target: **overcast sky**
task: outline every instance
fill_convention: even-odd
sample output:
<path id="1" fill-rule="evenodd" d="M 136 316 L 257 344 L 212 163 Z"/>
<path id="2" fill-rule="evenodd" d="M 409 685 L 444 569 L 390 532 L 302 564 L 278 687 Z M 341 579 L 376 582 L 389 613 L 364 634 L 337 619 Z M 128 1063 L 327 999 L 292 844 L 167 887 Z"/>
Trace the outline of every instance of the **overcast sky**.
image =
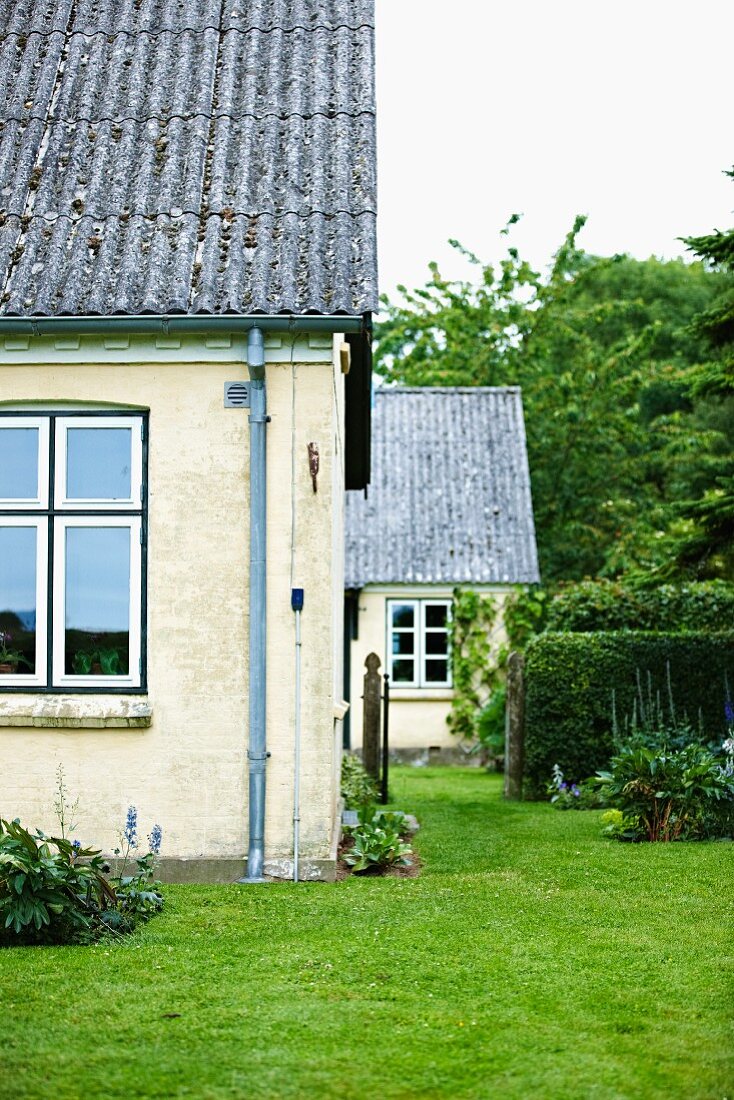
<path id="1" fill-rule="evenodd" d="M 428 261 L 436 259 L 449 276 L 466 272 L 445 242 L 453 236 L 487 260 L 503 254 L 498 231 L 513 211 L 525 215 L 511 238 L 534 264 L 545 265 L 579 212 L 590 217 L 580 243 L 598 255 L 627 251 L 638 257 L 683 255 L 684 247 L 675 238 L 733 224 L 734 184 L 721 172 L 734 163 L 733 99 L 734 2 L 730 0 L 616 0 L 615 4 L 576 0 L 377 0 L 380 285 L 389 294 L 400 281 L 411 288 L 425 282 Z"/>

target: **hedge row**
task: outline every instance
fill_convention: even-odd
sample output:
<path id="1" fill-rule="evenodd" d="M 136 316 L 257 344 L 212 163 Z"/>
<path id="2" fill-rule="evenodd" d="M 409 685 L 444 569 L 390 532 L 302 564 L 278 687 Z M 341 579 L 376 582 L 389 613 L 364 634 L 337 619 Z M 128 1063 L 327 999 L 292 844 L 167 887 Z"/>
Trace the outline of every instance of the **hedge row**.
<path id="1" fill-rule="evenodd" d="M 550 603 L 546 625 L 549 631 L 570 631 L 575 632 L 624 630 L 678 632 L 683 631 L 719 631 L 731 629 L 734 622 L 734 584 L 720 580 L 677 585 L 667 584 L 652 588 L 631 587 L 615 581 L 592 581 L 582 582 L 558 593 Z"/>
<path id="2" fill-rule="evenodd" d="M 578 781 L 605 767 L 612 753 L 613 697 L 619 724 L 634 711 L 638 672 L 647 691 L 648 673 L 654 697 L 659 692 L 664 705 L 668 699 L 667 669 L 669 665 L 674 705 L 679 716 L 684 714 L 694 726 L 701 720 L 708 739 L 723 739 L 726 733 L 724 707 L 727 685 L 734 687 L 734 632 L 714 634 L 688 633 L 599 632 L 595 633 L 544 633 L 533 640 L 527 648 L 525 674 L 525 788 L 529 798 L 541 795 L 549 779 L 553 765 L 557 762 L 568 779 Z"/>

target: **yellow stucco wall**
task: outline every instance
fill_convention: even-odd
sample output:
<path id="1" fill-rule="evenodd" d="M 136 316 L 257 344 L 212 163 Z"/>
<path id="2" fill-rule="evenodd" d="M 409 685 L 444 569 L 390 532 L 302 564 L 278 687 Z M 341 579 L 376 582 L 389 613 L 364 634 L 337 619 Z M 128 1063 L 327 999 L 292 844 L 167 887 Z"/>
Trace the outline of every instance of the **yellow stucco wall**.
<path id="1" fill-rule="evenodd" d="M 358 749 L 362 743 L 362 695 L 365 657 L 372 652 L 376 652 L 382 662 L 381 673 L 386 672 L 387 624 L 386 602 L 391 599 L 426 598 L 447 599 L 452 597 L 452 587 L 435 585 L 400 586 L 372 585 L 364 587 L 359 594 L 359 638 L 351 643 L 351 686 L 350 727 L 352 747 Z M 438 688 L 429 689 L 392 687 L 390 697 L 389 740 L 392 749 L 421 750 L 457 748 L 457 740 L 445 722 L 451 707 L 452 689 Z M 498 612 L 491 638 L 493 646 L 500 646 L 506 639 L 501 611 L 509 589 L 498 586 L 472 586 L 497 600 Z"/>
<path id="2" fill-rule="evenodd" d="M 35 362 L 33 349 L 3 356 L 0 343 L 0 404 L 36 401 L 39 408 L 60 401 L 147 407 L 150 411 L 148 584 L 148 700 L 153 710 L 150 729 L 51 729 L 0 726 L 0 814 L 52 830 L 55 770 L 61 763 L 71 795 L 80 797 L 80 837 L 109 851 L 115 847 L 128 803 L 137 805 L 143 833 L 156 821 L 164 828 L 164 857 L 242 857 L 247 842 L 248 557 L 249 428 L 247 412 L 223 408 L 224 381 L 248 378 L 242 357 L 187 347 L 185 356 L 169 349 L 162 363 L 152 341 L 147 362 L 138 340 L 134 362 L 125 362 L 126 350 L 109 351 L 86 340 L 83 359 L 68 351 L 57 364 Z M 304 587 L 301 805 L 301 850 L 304 857 L 329 857 L 338 790 L 334 782 L 339 731 L 334 722 L 334 687 L 341 650 L 342 456 L 334 451 L 341 432 L 342 375 L 334 369 L 330 338 L 297 344 L 292 355 L 267 351 L 268 428 L 267 701 L 268 750 L 265 859 L 286 858 L 292 853 L 294 689 L 294 617 L 291 611 L 292 456 L 295 452 L 295 582 Z M 89 713 L 120 701 L 107 696 L 66 697 L 68 713 Z M 313 493 L 306 444 L 316 441 L 320 454 L 318 493 Z M 0 694 L 0 707 L 21 708 L 44 702 L 38 696 Z M 295 383 L 295 429 L 291 419 Z"/>

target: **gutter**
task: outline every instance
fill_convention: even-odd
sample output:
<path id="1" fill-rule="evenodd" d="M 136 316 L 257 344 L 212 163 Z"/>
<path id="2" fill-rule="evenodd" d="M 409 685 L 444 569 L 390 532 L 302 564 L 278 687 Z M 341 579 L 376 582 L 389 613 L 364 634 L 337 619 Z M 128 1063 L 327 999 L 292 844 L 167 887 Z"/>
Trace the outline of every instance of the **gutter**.
<path id="1" fill-rule="evenodd" d="M 0 316 L 0 334 L 37 336 L 73 332 L 79 334 L 93 334 L 122 331 L 132 333 L 169 334 L 204 333 L 225 330 L 231 332 L 249 333 L 255 329 L 270 332 L 335 333 L 361 333 L 369 330 L 369 316 L 276 314 L 272 315 L 206 314 L 121 315 L 89 316 L 20 317 Z"/>

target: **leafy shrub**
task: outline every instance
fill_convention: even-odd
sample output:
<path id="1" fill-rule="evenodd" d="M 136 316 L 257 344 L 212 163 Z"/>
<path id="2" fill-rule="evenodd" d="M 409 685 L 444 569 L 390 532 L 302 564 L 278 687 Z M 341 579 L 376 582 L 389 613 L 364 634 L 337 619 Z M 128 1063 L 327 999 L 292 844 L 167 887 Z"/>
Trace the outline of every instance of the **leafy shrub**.
<path id="1" fill-rule="evenodd" d="M 630 832 L 634 838 L 652 841 L 669 841 L 683 838 L 690 839 L 728 834 L 734 822 L 734 776 L 723 762 L 701 745 L 691 744 L 680 750 L 653 749 L 634 744 L 623 747 L 612 759 L 609 770 L 599 774 L 608 804 L 622 814 L 621 821 L 609 822 L 617 830 L 611 834 L 625 839 Z"/>
<path id="2" fill-rule="evenodd" d="M 352 867 L 355 873 L 379 872 L 395 865 L 409 865 L 411 861 L 407 858 L 412 852 L 411 846 L 402 840 L 406 820 L 404 814 L 376 809 L 368 805 L 359 811 L 358 824 L 347 828 L 353 839 L 353 846 L 345 855 L 345 862 Z"/>
<path id="3" fill-rule="evenodd" d="M 378 794 L 376 785 L 365 769 L 360 759 L 354 755 L 345 752 L 342 757 L 341 768 L 341 793 L 346 807 L 353 809 L 374 804 L 377 800 Z"/>
<path id="4" fill-rule="evenodd" d="M 123 860 L 123 871 L 114 877 L 98 850 L 86 848 L 64 836 L 51 838 L 38 829 L 32 833 L 16 821 L 0 820 L 0 936 L 5 943 L 60 943 L 94 939 L 106 931 L 126 932 L 161 908 L 163 903 L 154 875 L 161 834 L 157 825 L 151 835 L 154 850 L 133 859 L 129 875 L 124 873 L 128 860 Z M 62 808 L 64 796 L 61 786 Z"/>
<path id="5" fill-rule="evenodd" d="M 559 591 L 550 602 L 547 615 L 547 630 L 552 631 L 586 632 L 627 630 L 668 632 L 715 632 L 730 628 L 734 620 L 734 584 L 720 580 L 676 585 L 666 584 L 652 588 L 626 585 L 619 581 L 582 581 Z"/>
<path id="6" fill-rule="evenodd" d="M 726 733 L 724 703 L 728 684 L 734 684 L 734 635 L 617 633 L 594 633 L 562 634 L 548 632 L 535 638 L 527 648 L 525 674 L 525 790 L 529 797 L 543 797 L 552 766 L 557 763 L 569 782 L 575 783 L 607 767 L 614 750 L 614 709 L 620 716 L 633 714 L 638 688 L 638 674 L 649 680 L 650 692 L 666 697 L 669 677 L 673 685 L 679 721 L 706 730 L 706 738 L 721 742 Z"/>
<path id="7" fill-rule="evenodd" d="M 504 755 L 505 747 L 505 725 L 506 691 L 505 685 L 500 685 L 493 690 L 488 701 L 479 713 L 476 725 L 477 738 L 481 747 L 485 749 L 490 756 L 496 758 Z"/>

